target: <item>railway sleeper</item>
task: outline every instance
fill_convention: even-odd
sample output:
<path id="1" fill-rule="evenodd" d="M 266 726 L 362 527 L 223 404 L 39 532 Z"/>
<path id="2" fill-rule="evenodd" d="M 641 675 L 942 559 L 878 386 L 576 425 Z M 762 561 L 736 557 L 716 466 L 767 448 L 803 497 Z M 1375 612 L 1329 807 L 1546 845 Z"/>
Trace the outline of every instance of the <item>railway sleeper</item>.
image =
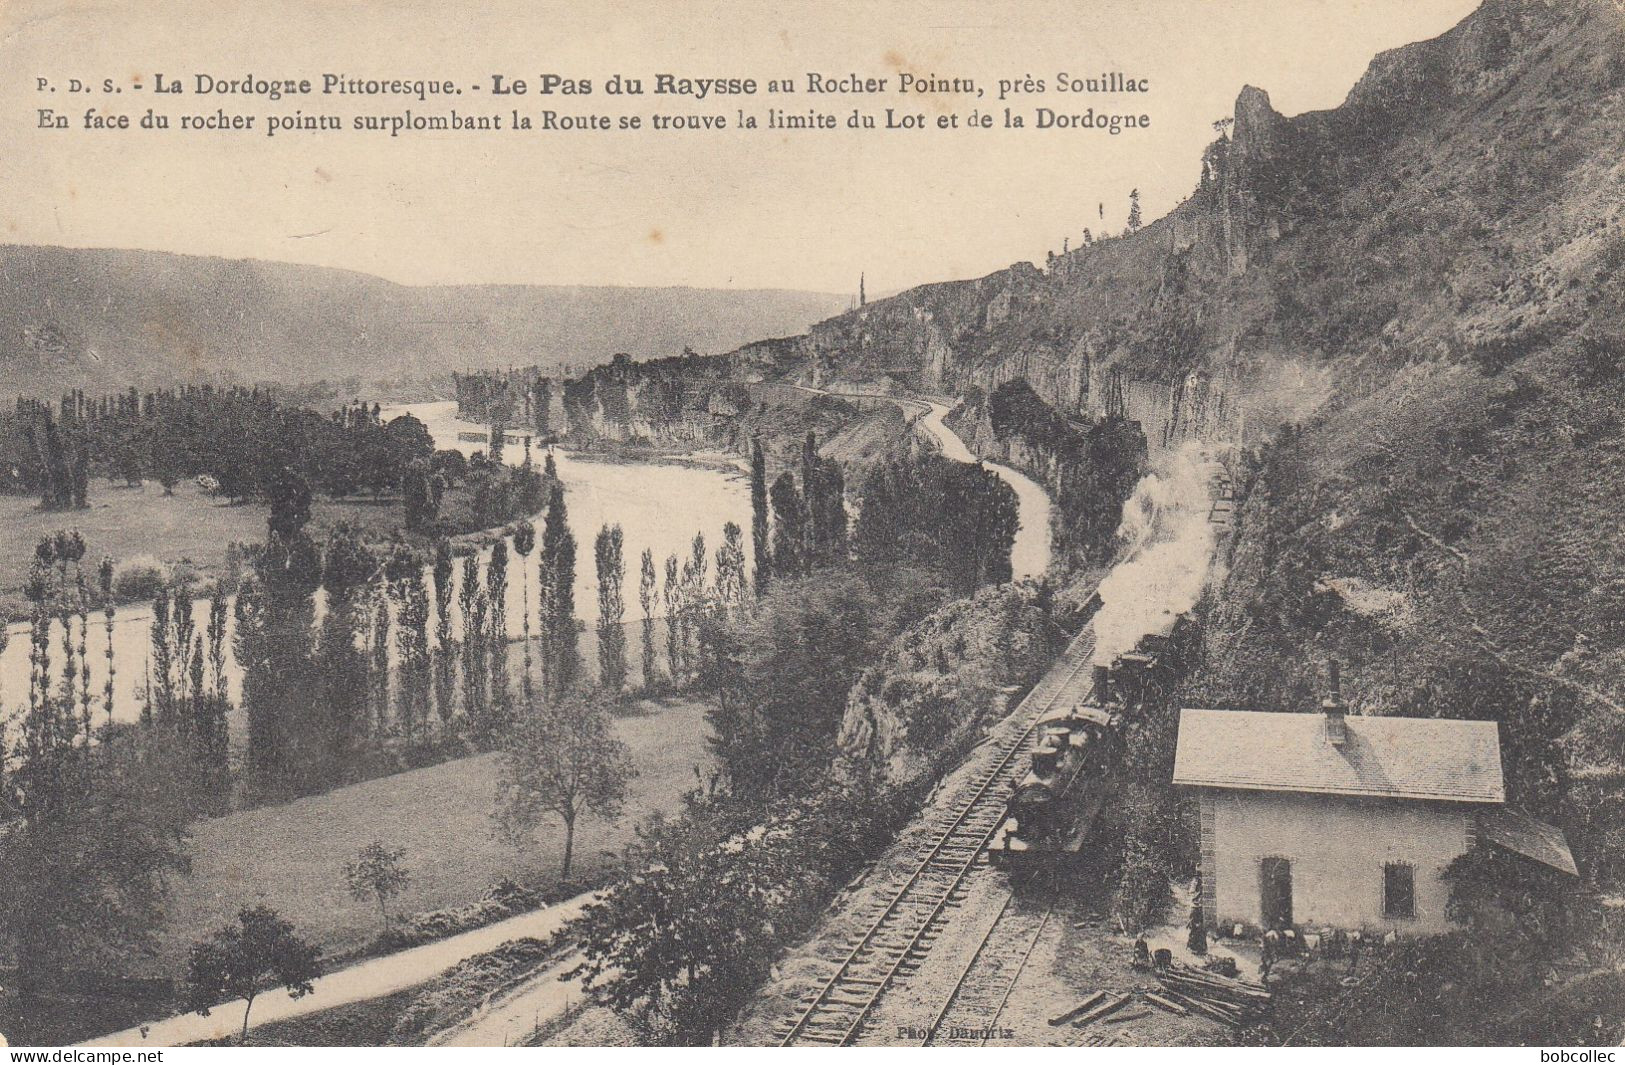
<path id="1" fill-rule="evenodd" d="M 826 998 L 825 1002 L 832 1005 L 841 1006 L 848 1006 L 860 1009 L 867 1007 L 875 1000 L 875 996 L 871 995 L 852 998 Z"/>
<path id="2" fill-rule="evenodd" d="M 815 1028 L 811 1023 L 802 1030 L 807 1033 L 842 1040 L 848 1037 L 852 1030 L 853 1026 L 850 1019 L 842 1019 Z"/>
<path id="3" fill-rule="evenodd" d="M 812 1033 L 805 1031 L 793 1037 L 786 1037 L 801 1041 L 813 1042 L 833 1046 L 843 1045 L 845 1041 L 844 1034 L 834 1034 Z"/>

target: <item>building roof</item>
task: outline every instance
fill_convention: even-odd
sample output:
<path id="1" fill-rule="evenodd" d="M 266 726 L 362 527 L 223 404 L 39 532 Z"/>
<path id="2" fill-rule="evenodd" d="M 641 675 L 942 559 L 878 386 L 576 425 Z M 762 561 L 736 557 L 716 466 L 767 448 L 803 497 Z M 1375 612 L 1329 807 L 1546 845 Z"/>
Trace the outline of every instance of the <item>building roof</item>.
<path id="1" fill-rule="evenodd" d="M 1175 784 L 1220 788 L 1337 794 L 1408 799 L 1502 803 L 1505 799 L 1497 724 L 1484 721 L 1363 716 L 1346 717 L 1346 743 L 1337 747 L 1327 739 L 1324 714 L 1183 709 L 1181 716 L 1174 772 Z"/>
<path id="2" fill-rule="evenodd" d="M 1513 808 L 1502 806 L 1485 811 L 1479 820 L 1481 836 L 1487 842 L 1577 877 L 1578 871 L 1562 829 L 1539 821 Z"/>

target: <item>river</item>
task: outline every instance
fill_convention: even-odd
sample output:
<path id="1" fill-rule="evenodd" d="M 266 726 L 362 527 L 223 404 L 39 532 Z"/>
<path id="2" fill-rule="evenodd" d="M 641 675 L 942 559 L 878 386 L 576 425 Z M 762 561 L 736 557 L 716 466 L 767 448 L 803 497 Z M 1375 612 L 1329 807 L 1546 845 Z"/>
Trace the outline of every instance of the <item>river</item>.
<path id="1" fill-rule="evenodd" d="M 650 548 L 662 583 L 665 557 L 673 553 L 685 559 L 696 531 L 704 534 L 714 577 L 714 553 L 729 520 L 741 525 L 748 567 L 751 557 L 749 482 L 747 471 L 727 455 L 704 455 L 682 460 L 634 462 L 600 460 L 592 456 L 555 449 L 554 456 L 564 486 L 570 526 L 577 542 L 576 608 L 590 629 L 581 651 L 591 656 L 590 628 L 599 616 L 593 545 L 598 531 L 605 522 L 621 524 L 624 538 L 626 620 L 641 619 L 638 591 L 641 551 Z M 149 604 L 139 603 L 116 608 L 113 627 L 115 662 L 114 718 L 125 721 L 138 719 L 149 659 L 152 612 Z M 384 410 L 386 419 L 410 412 L 424 422 L 439 448 L 455 448 L 470 454 L 484 445 L 457 440 L 459 432 L 485 429 L 457 419 L 455 402 L 406 405 Z M 12 624 L 10 642 L 0 657 L 0 707 L 15 708 L 26 700 L 29 671 L 27 624 Z M 510 552 L 507 615 L 510 637 L 523 636 L 524 573 L 528 573 L 529 603 L 534 614 L 540 561 L 538 548 L 525 560 Z M 103 720 L 107 638 L 101 614 L 91 616 L 87 643 L 96 719 Z M 240 695 L 240 673 L 231 652 L 228 628 L 227 672 L 233 699 Z M 53 625 L 52 670 L 58 672 L 62 663 L 59 626 Z M 208 602 L 198 599 L 193 611 L 200 634 L 207 620 Z M 508 447 L 503 457 L 514 464 L 524 461 L 522 447 Z M 451 606 L 455 632 L 462 629 L 455 596 Z M 629 665 L 636 671 L 637 653 L 632 641 Z M 541 535 L 541 516 L 536 515 L 537 537 Z M 454 582 L 460 578 L 461 566 L 454 568 Z"/>
<path id="2" fill-rule="evenodd" d="M 703 533 L 714 578 L 714 553 L 729 520 L 741 525 L 748 567 L 752 565 L 748 473 L 739 459 L 721 453 L 651 461 L 622 461 L 556 448 L 552 451 L 564 489 L 571 527 L 577 542 L 576 608 L 589 630 L 580 649 L 591 663 L 591 627 L 599 616 L 593 542 L 603 523 L 620 523 L 624 536 L 626 620 L 642 618 L 638 598 L 640 555 L 646 547 L 653 552 L 661 584 L 667 555 L 687 558 L 695 532 Z M 139 716 L 150 654 L 151 606 L 132 603 L 115 609 L 112 639 L 115 657 L 114 717 L 121 721 L 135 720 Z M 1016 579 L 1041 575 L 1050 562 L 1049 498 L 1041 487 L 1015 470 L 986 463 L 1018 493 L 1021 522 L 1011 560 Z M 455 448 L 467 454 L 484 449 L 482 443 L 458 439 L 461 432 L 483 432 L 487 427 L 458 419 L 454 402 L 407 404 L 384 409 L 386 419 L 410 413 L 424 423 L 439 448 Z M 12 624 L 9 645 L 0 655 L 0 708 L 16 708 L 26 700 L 29 673 L 27 624 Z M 539 550 L 524 561 L 511 552 L 507 613 L 510 638 L 522 638 L 526 585 L 531 612 L 536 611 Z M 91 616 L 87 642 L 93 703 L 98 720 L 102 720 L 107 634 L 100 613 Z M 942 420 L 950 408 L 932 403 L 916 425 L 935 439 L 947 457 L 967 463 L 976 459 Z M 239 698 L 241 676 L 231 652 L 228 621 L 227 674 L 232 698 Z M 53 625 L 52 670 L 61 668 L 60 628 Z M 199 633 L 204 630 L 209 603 L 201 599 L 193 605 Z M 505 462 L 522 463 L 525 449 L 510 444 L 504 451 Z M 629 638 L 628 664 L 637 680 L 637 644 Z M 455 598 L 452 604 L 454 631 L 462 631 Z M 545 456 L 539 450 L 531 458 L 539 464 Z"/>

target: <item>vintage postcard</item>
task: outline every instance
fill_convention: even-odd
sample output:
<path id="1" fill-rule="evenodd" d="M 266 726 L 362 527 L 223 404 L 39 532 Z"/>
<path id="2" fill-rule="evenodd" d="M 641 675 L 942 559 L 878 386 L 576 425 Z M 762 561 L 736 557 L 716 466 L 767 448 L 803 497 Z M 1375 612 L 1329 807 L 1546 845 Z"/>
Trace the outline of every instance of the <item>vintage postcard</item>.
<path id="1" fill-rule="evenodd" d="M 1625 14 L 1621 0 L 354 0 L 0 0 L 0 1046 L 45 1048 L 51 1061 L 153 1061 L 246 1047 L 1165 1047 L 1540 1047 L 1543 1061 L 1608 1063 L 1625 1037 Z"/>

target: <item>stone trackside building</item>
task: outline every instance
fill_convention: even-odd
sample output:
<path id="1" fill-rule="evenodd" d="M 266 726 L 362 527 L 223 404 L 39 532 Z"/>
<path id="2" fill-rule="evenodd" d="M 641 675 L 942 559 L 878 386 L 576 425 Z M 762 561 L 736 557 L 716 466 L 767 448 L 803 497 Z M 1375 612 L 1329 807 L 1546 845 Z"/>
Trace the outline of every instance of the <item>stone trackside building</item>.
<path id="1" fill-rule="evenodd" d="M 1450 886 L 1441 876 L 1453 860 L 1479 845 L 1497 847 L 1575 876 L 1576 869 L 1563 832 L 1506 806 L 1497 723 L 1484 721 L 1348 716 L 1334 693 L 1322 713 L 1278 713 L 1185 709 L 1181 715 L 1173 783 L 1195 792 L 1200 817 L 1202 911 L 1210 927 L 1337 929 L 1422 935 L 1449 930 L 1445 910 Z"/>

